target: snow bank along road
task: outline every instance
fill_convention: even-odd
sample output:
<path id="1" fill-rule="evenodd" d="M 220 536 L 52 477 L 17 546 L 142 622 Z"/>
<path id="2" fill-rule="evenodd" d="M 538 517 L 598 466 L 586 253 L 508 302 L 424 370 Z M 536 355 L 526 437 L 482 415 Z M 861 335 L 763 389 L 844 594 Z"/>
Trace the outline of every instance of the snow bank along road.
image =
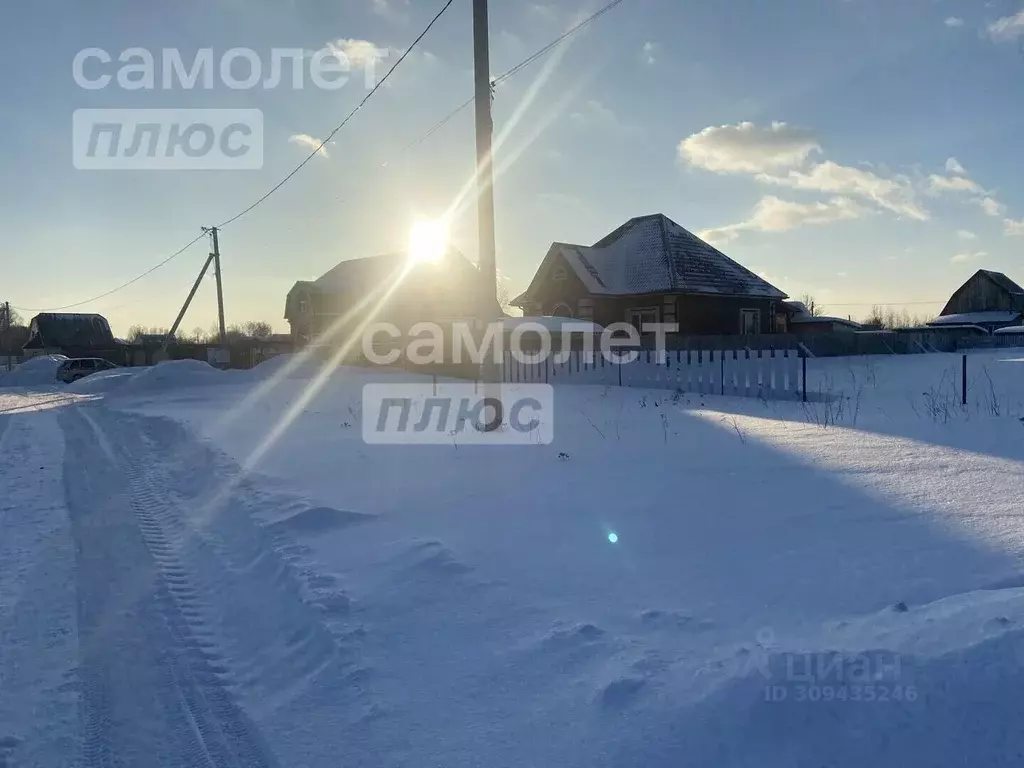
<path id="1" fill-rule="evenodd" d="M 96 381 L 61 392 L 0 392 L 0 766 L 537 766 L 735 767 L 1021 765 L 1024 741 L 1015 702 L 1024 676 L 1024 416 L 1010 398 L 1024 394 L 1023 360 L 991 363 L 1000 400 L 929 416 L 937 396 L 899 366 L 930 362 L 881 361 L 842 419 L 825 428 L 798 407 L 584 387 L 559 389 L 556 444 L 534 448 L 365 446 L 359 438 L 359 391 L 366 374 L 340 370 L 247 477 L 237 470 L 308 384 L 308 375 L 285 379 L 262 400 L 239 407 L 263 374 L 230 377 L 197 364 L 159 366 L 130 381 Z"/>

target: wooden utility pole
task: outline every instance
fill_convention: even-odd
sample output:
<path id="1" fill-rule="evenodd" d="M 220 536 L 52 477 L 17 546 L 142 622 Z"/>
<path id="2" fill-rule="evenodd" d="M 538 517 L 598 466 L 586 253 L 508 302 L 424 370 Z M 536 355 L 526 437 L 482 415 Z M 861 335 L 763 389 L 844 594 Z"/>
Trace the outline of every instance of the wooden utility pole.
<path id="1" fill-rule="evenodd" d="M 3 312 L 0 318 L 0 341 L 5 347 L 11 342 L 8 338 L 8 333 L 13 325 L 11 311 L 9 302 L 5 302 L 3 306 Z M 12 370 L 12 362 L 11 349 L 7 348 L 7 371 Z"/>
<path id="2" fill-rule="evenodd" d="M 490 315 L 497 305 L 497 291 L 495 229 L 495 210 L 493 192 L 493 169 L 492 146 L 493 131 L 489 53 L 488 0 L 473 0 L 475 101 L 477 166 L 479 262 L 481 281 L 482 311 Z"/>
<path id="3" fill-rule="evenodd" d="M 213 246 L 213 252 L 212 256 L 214 263 L 216 286 L 218 309 L 219 333 L 219 342 L 223 347 L 226 343 L 226 334 L 223 297 L 222 282 L 222 276 L 218 235 L 218 228 L 214 226 L 211 230 Z"/>
<path id="4" fill-rule="evenodd" d="M 185 315 L 211 264 L 213 264 L 216 282 L 219 328 L 219 343 L 223 346 L 226 342 L 226 335 L 220 259 L 218 229 L 215 227 L 203 230 L 212 234 L 212 251 L 209 255 L 164 341 L 164 350 L 171 343 Z"/>
<path id="5" fill-rule="evenodd" d="M 488 0 L 473 0 L 475 99 L 478 214 L 479 267 L 481 281 L 479 319 L 486 324 L 498 320 L 495 229 L 495 210 L 493 192 L 493 162 L 492 147 L 493 131 L 492 108 L 492 86 L 490 76 L 488 12 Z M 488 432 L 498 430 L 504 419 L 501 397 L 500 368 L 491 358 L 482 362 L 480 374 L 483 382 L 484 402 L 491 410 L 491 415 L 480 428 Z"/>
<path id="6" fill-rule="evenodd" d="M 214 259 L 212 252 L 208 257 L 180 311 L 166 337 L 164 343 L 164 350 L 173 340 L 178 329 L 211 263 Z"/>

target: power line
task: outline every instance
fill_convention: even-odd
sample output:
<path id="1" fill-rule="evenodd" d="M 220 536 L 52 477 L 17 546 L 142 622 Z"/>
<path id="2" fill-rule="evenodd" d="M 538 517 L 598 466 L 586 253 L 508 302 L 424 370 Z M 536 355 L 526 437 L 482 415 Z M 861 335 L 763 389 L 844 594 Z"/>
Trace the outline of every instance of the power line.
<path id="1" fill-rule="evenodd" d="M 568 30 L 549 44 L 492 81 L 492 87 L 500 84 L 545 55 L 577 32 L 620 4 L 624 0 L 614 0 Z"/>
<path id="2" fill-rule="evenodd" d="M 376 93 L 428 33 L 455 0 L 447 0 L 446 3 L 382 78 L 344 119 L 341 123 L 330 132 L 327 136 L 301 163 L 265 194 L 248 207 L 219 225 L 217 229 L 222 229 L 246 215 L 261 204 L 282 187 L 319 153 L 333 138 Z"/>
<path id="3" fill-rule="evenodd" d="M 570 28 L 563 34 L 510 69 L 494 78 L 491 83 L 492 89 L 519 73 L 553 50 L 558 46 L 609 11 L 620 4 L 625 0 L 614 0 L 585 19 Z M 452 120 L 455 116 L 470 106 L 475 102 L 475 97 L 471 97 L 461 104 L 436 123 L 421 136 L 408 144 L 402 151 L 407 151 L 421 144 Z"/>
<path id="4" fill-rule="evenodd" d="M 217 227 L 222 228 L 238 220 L 253 210 L 271 196 L 301 170 L 355 115 L 384 84 L 454 2 L 454 0 L 448 0 L 445 4 L 385 75 L 348 115 L 320 144 L 316 149 L 283 179 L 254 203 Z M 57 307 L 43 308 L 34 308 L 14 307 L 20 311 L 29 312 L 43 312 L 58 311 L 74 308 L 102 299 L 128 287 L 151 274 L 182 254 L 206 235 L 204 232 L 160 262 L 134 278 L 108 291 L 85 300 Z"/>
<path id="5" fill-rule="evenodd" d="M 38 308 L 12 307 L 24 312 L 51 312 L 74 308 L 96 301 L 111 295 L 141 280 L 167 264 L 182 254 L 206 236 L 205 231 L 191 241 L 146 271 L 110 290 L 85 300 L 70 304 L 56 307 Z"/>
<path id="6" fill-rule="evenodd" d="M 888 302 L 850 303 L 821 302 L 823 306 L 840 307 L 848 307 L 901 306 L 924 305 L 946 304 L 948 299 L 929 301 Z"/>

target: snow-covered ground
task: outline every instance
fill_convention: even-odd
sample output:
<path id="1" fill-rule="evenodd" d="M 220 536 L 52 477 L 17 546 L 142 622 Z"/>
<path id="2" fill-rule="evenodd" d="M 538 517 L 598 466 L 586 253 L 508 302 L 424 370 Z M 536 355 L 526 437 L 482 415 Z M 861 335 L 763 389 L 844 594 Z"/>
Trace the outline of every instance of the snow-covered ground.
<path id="1" fill-rule="evenodd" d="M 960 406 L 960 356 L 935 355 L 810 361 L 811 389 L 831 396 L 804 404 L 621 388 L 557 387 L 554 443 L 534 446 L 368 446 L 362 441 L 360 394 L 368 381 L 416 381 L 412 375 L 339 368 L 306 403 L 317 368 L 276 359 L 250 372 L 220 372 L 190 361 L 84 379 L 68 388 L 0 393 L 0 765 L 122 764 L 333 766 L 710 766 L 1017 765 L 1024 746 L 1014 704 L 1024 667 L 1024 350 L 970 354 L 967 407 Z"/>

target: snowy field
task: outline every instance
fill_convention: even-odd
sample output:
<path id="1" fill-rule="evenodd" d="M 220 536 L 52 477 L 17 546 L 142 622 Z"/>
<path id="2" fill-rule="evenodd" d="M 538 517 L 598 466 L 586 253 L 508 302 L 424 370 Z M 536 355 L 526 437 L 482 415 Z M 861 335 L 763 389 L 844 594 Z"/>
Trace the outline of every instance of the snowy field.
<path id="1" fill-rule="evenodd" d="M 625 388 L 557 387 L 553 444 L 529 446 L 369 446 L 362 441 L 360 395 L 365 382 L 418 380 L 407 374 L 338 368 L 306 403 L 317 368 L 276 359 L 248 372 L 220 372 L 193 361 L 98 374 L 66 387 L 25 371 L 0 396 L 0 766 L 638 766 L 1019 766 L 1024 746 L 1016 705 L 1024 667 L 1024 349 L 970 354 L 967 406 L 961 406 L 959 355 L 810 360 L 811 403 L 762 401 Z"/>

